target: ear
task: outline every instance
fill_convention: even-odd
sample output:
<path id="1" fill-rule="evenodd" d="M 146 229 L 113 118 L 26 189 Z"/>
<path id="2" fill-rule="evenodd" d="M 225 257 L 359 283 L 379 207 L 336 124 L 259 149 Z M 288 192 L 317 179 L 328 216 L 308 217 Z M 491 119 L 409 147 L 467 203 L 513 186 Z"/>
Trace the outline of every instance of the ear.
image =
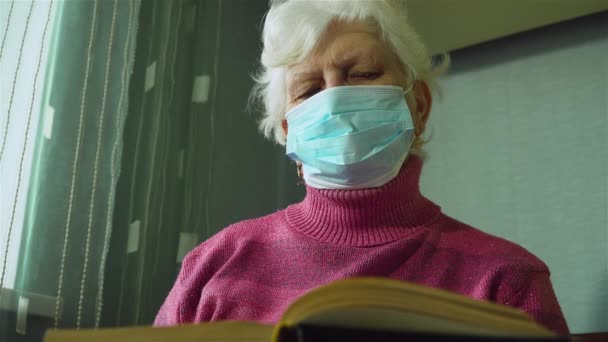
<path id="1" fill-rule="evenodd" d="M 429 118 L 432 105 L 432 95 L 430 89 L 428 85 L 425 81 L 417 80 L 415 82 L 412 90 L 415 98 L 415 102 L 414 107 L 415 113 L 412 113 L 415 118 L 414 119 L 416 135 L 421 135 L 424 131 Z"/>
<path id="2" fill-rule="evenodd" d="M 281 122 L 281 124 L 283 131 L 285 135 L 286 137 L 288 133 L 288 124 L 286 119 L 283 119 Z"/>

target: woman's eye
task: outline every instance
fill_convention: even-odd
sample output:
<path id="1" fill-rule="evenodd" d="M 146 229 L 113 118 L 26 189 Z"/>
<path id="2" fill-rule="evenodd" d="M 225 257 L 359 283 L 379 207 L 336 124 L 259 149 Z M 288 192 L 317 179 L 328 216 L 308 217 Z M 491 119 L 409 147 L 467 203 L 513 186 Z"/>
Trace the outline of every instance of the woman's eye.
<path id="1" fill-rule="evenodd" d="M 310 97 L 314 95 L 319 92 L 320 89 L 318 88 L 312 88 L 303 93 L 304 94 L 299 95 L 297 99 L 305 99 Z"/>
<path id="2" fill-rule="evenodd" d="M 350 78 L 371 79 L 378 78 L 379 74 L 378 72 L 355 72 L 357 73 L 352 73 L 350 76 Z"/>

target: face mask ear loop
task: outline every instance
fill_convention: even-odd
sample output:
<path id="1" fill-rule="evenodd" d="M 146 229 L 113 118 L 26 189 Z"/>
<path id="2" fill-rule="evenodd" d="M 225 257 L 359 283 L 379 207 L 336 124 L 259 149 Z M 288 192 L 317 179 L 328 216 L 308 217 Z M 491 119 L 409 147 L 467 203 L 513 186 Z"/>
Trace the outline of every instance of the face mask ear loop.
<path id="1" fill-rule="evenodd" d="M 411 81 L 412 79 L 410 86 L 402 93 L 405 95 L 411 91 L 412 90 L 416 80 L 417 80 L 417 74 L 415 69 L 413 68 L 408 64 L 407 65 L 407 66 L 410 71 Z"/>
<path id="2" fill-rule="evenodd" d="M 406 95 L 412 90 L 416 80 L 416 72 L 414 69 L 410 68 L 413 78 L 412 76 L 412 81 L 410 85 L 407 89 L 403 91 L 403 94 Z M 413 134 L 411 139 L 410 140 L 408 148 L 412 148 L 411 147 L 413 144 L 416 137 L 415 134 Z"/>
<path id="3" fill-rule="evenodd" d="M 404 95 L 407 95 L 413 88 L 413 86 L 415 82 L 416 81 L 412 82 L 410 86 L 405 90 L 403 92 Z"/>

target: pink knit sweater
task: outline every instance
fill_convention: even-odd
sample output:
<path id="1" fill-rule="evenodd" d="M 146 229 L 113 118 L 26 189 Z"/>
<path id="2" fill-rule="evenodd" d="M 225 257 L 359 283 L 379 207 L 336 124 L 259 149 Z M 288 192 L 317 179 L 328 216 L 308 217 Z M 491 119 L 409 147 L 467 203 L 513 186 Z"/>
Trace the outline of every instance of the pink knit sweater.
<path id="1" fill-rule="evenodd" d="M 542 324 L 560 334 L 568 334 L 568 328 L 552 287 L 548 268 L 542 261 L 518 245 L 480 231 L 443 214 L 439 207 L 421 195 L 418 187 L 422 161 L 419 157 L 410 156 L 396 179 L 379 188 L 360 190 L 323 190 L 307 187 L 307 196 L 302 202 L 264 217 L 240 222 L 228 227 L 197 247 L 184 259 L 181 272 L 155 320 L 155 326 L 196 322 L 224 320 L 246 320 L 270 323 L 276 323 L 288 305 L 307 291 L 335 280 L 361 276 L 382 276 L 449 290 L 480 300 L 488 300 L 520 308 Z"/>

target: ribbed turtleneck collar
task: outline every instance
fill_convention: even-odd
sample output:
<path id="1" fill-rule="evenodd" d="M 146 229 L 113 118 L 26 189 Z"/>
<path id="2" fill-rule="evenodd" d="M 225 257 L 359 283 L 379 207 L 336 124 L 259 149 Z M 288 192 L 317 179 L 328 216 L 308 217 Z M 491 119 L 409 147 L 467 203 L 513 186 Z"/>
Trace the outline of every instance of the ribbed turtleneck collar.
<path id="1" fill-rule="evenodd" d="M 370 246 L 382 244 L 403 238 L 420 228 L 428 225 L 434 221 L 440 212 L 439 207 L 420 194 L 419 187 L 419 180 L 423 162 L 419 156 L 410 154 L 397 176 L 388 183 L 378 188 L 356 190 L 321 190 L 307 186 L 307 195 L 303 201 L 287 208 L 286 215 L 288 222 L 298 231 L 316 240 L 334 244 L 354 246 Z"/>

